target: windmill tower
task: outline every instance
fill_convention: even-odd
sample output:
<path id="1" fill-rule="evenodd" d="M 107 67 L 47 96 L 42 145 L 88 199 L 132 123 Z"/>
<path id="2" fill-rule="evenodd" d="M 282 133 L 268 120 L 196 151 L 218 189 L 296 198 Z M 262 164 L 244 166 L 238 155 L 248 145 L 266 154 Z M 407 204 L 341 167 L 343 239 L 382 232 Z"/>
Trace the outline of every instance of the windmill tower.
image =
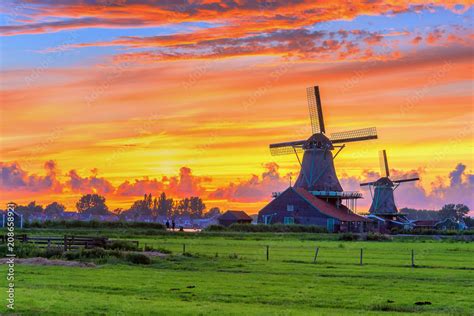
<path id="1" fill-rule="evenodd" d="M 334 165 L 334 160 L 344 147 L 346 143 L 377 139 L 376 127 L 355 130 L 343 132 L 333 133 L 328 136 L 326 132 L 319 90 L 318 86 L 307 88 L 307 97 L 312 130 L 312 135 L 306 140 L 302 140 L 272 144 L 269 147 L 272 155 L 278 155 L 295 154 L 300 165 L 301 170 L 297 179 L 294 185 L 295 188 L 302 188 L 308 191 L 313 195 L 335 203 L 339 203 L 341 199 L 349 199 L 353 200 L 361 197 L 360 192 L 344 192 L 337 177 Z M 337 149 L 334 156 L 332 152 Z M 302 160 L 299 156 L 303 153 Z"/>
<path id="2" fill-rule="evenodd" d="M 394 180 L 390 179 L 390 172 L 386 152 L 387 151 L 383 150 L 379 152 L 380 164 L 380 173 L 382 177 L 375 181 L 360 184 L 360 186 L 369 186 L 372 197 L 372 203 L 368 213 L 370 213 L 369 217 L 375 217 L 383 220 L 389 223 L 397 225 L 402 225 L 408 222 L 404 214 L 399 213 L 395 203 L 394 192 L 401 183 L 408 182 L 418 181 L 419 177 L 406 179 Z M 390 227 L 394 225 L 386 225 Z"/>

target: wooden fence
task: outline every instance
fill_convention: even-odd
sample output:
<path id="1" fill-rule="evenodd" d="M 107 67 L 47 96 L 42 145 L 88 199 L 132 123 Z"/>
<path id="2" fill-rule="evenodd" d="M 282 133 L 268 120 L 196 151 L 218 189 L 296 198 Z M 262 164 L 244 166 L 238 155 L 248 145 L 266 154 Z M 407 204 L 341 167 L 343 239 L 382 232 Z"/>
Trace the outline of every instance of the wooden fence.
<path id="1" fill-rule="evenodd" d="M 94 248 L 98 247 L 105 248 L 116 240 L 110 240 L 106 237 L 96 236 L 86 236 L 64 235 L 64 237 L 50 237 L 36 236 L 32 237 L 25 234 L 15 236 L 15 240 L 24 243 L 34 244 L 36 246 L 40 248 L 44 248 L 59 247 L 64 248 L 65 251 L 74 249 L 83 248 Z M 127 240 L 126 242 L 134 244 L 138 249 L 139 245 L 139 242 L 134 240 Z M 5 243 L 7 239 L 6 235 L 2 235 L 0 238 L 0 243 Z"/>

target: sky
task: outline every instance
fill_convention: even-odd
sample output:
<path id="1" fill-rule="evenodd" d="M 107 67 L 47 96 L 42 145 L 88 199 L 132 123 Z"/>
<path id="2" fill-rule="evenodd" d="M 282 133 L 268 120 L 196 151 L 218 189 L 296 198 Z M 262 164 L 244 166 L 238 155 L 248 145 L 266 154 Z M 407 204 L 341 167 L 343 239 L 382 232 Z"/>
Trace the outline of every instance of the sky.
<path id="1" fill-rule="evenodd" d="M 305 139 L 311 134 L 305 87 L 319 85 L 326 125 L 329 133 L 375 126 L 380 137 L 376 140 L 348 144 L 335 160 L 337 174 L 345 190 L 363 192 L 356 211 L 367 212 L 371 201 L 370 192 L 358 183 L 380 177 L 378 151 L 386 149 L 393 179 L 419 175 L 421 181 L 402 184 L 395 192 L 398 208 L 438 209 L 447 203 L 463 203 L 474 209 L 473 140 L 473 7 L 468 1 L 245 1 L 57 0 L 7 1 L 0 8 L 0 162 L 1 166 L 0 204 L 37 202 L 43 206 L 57 200 L 73 210 L 81 194 L 98 193 L 105 196 L 110 209 L 127 208 L 145 193 L 156 195 L 163 191 L 175 198 L 197 195 L 203 197 L 208 208 L 241 209 L 254 214 L 271 200 L 271 193 L 285 190 L 298 175 L 299 165 L 295 156 L 271 156 L 267 146 L 272 143 Z"/>

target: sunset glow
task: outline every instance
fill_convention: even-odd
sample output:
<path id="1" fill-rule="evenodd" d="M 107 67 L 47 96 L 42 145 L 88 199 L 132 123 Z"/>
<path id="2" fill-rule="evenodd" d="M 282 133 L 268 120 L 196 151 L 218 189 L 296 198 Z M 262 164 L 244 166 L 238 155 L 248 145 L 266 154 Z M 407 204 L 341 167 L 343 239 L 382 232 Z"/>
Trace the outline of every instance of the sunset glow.
<path id="1" fill-rule="evenodd" d="M 376 126 L 379 140 L 348 144 L 334 162 L 344 190 L 361 190 L 365 197 L 357 211 L 366 211 L 370 204 L 370 192 L 360 189 L 359 182 L 376 178 L 379 171 L 378 150 L 386 149 L 394 177 L 418 174 L 422 181 L 401 186 L 396 192 L 399 207 L 436 209 L 446 203 L 464 203 L 473 209 L 473 58 L 472 5 L 467 1 L 445 4 L 421 1 L 355 1 L 343 5 L 332 1 L 315 5 L 314 1 L 257 3 L 244 1 L 220 3 L 216 1 L 192 1 L 177 5 L 138 0 L 82 1 L 60 1 L 33 0 L 20 4 L 7 0 L 0 13 L 1 77 L 0 141 L 2 170 L 0 202 L 37 203 L 63 202 L 71 211 L 81 194 L 95 192 L 105 196 L 110 209 L 126 208 L 145 193 L 156 195 L 163 191 L 174 197 L 202 196 L 208 207 L 241 209 L 254 214 L 271 199 L 271 193 L 285 189 L 298 176 L 299 166 L 295 156 L 270 156 L 269 143 L 306 139 L 311 135 L 305 88 L 316 84 L 320 87 L 327 130 L 333 132 Z"/>

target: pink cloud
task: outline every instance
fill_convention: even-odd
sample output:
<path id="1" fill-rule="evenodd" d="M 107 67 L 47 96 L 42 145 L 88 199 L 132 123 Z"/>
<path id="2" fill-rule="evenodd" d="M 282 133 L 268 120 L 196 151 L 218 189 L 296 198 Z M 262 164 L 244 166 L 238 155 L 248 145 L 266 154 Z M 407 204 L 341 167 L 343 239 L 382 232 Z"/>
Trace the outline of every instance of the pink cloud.
<path id="1" fill-rule="evenodd" d="M 279 170 L 279 166 L 274 162 L 264 164 L 266 171 L 262 173 L 260 177 L 256 175 L 252 175 L 248 180 L 235 183 L 230 183 L 229 185 L 218 188 L 216 191 L 211 193 L 209 197 L 212 199 L 223 199 L 235 202 L 249 202 L 270 201 L 272 192 L 276 192 L 284 190 L 285 188 L 289 186 L 289 174 L 285 176 L 280 175 Z"/>
<path id="2" fill-rule="evenodd" d="M 55 162 L 51 160 L 44 163 L 44 168 L 46 172 L 45 176 L 34 174 L 30 174 L 21 168 L 21 166 L 17 163 L 6 163 L 0 162 L 1 173 L 0 190 L 5 191 L 12 191 L 47 192 L 52 192 L 57 193 L 62 192 L 63 188 L 57 178 L 57 166 Z"/>

